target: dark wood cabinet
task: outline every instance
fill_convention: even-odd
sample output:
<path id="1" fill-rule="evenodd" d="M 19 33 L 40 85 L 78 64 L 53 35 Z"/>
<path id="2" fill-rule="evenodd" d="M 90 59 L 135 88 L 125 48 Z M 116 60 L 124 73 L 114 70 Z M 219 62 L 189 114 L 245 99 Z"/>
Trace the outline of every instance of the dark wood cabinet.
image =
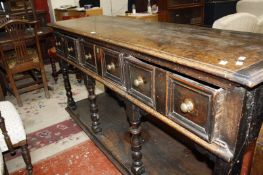
<path id="1" fill-rule="evenodd" d="M 189 143 L 197 151 L 213 163 L 213 173 L 219 175 L 226 175 L 245 174 L 243 169 L 251 163 L 253 148 L 262 124 L 263 106 L 263 84 L 262 59 L 263 39 L 256 34 L 242 33 L 230 31 L 222 31 L 195 26 L 161 23 L 144 23 L 134 20 L 102 16 L 61 21 L 50 25 L 66 40 L 73 37 L 77 41 L 85 40 L 91 46 L 90 53 L 95 59 L 97 63 L 97 73 L 92 69 L 58 52 L 58 57 L 62 59 L 63 64 L 63 75 L 68 102 L 67 110 L 73 119 L 78 123 L 97 145 L 120 170 L 124 174 L 143 174 L 145 170 L 147 174 L 211 174 L 206 168 L 205 173 L 201 170 L 200 161 L 196 161 L 197 168 L 191 169 L 192 161 L 185 157 L 185 151 L 177 152 L 180 146 L 173 141 L 184 137 L 184 144 Z M 87 75 L 86 84 L 89 95 L 89 112 L 87 112 L 87 101 L 74 102 L 65 62 L 74 66 Z M 95 79 L 123 97 L 126 108 L 126 113 L 120 105 L 106 94 L 96 96 L 94 91 Z M 150 116 L 146 120 L 156 121 L 154 128 L 160 128 L 180 134 L 170 140 L 163 136 L 155 133 L 143 120 L 145 113 Z M 94 35 L 94 24 L 97 30 Z M 68 47 L 65 41 L 64 47 Z M 95 51 L 92 55 L 92 47 Z M 129 136 L 131 136 L 129 145 Z M 80 57 L 76 59 L 84 59 Z"/>
<path id="2" fill-rule="evenodd" d="M 166 22 L 171 22 L 185 24 L 202 25 L 204 21 L 204 0 L 162 0 L 161 2 L 160 0 L 158 4 L 159 8 L 159 21 Z"/>

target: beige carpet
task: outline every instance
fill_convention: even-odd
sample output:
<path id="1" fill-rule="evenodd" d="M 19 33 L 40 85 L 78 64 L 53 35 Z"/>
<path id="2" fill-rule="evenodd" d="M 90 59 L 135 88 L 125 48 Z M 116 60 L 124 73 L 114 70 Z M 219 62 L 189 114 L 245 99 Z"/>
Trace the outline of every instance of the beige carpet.
<path id="1" fill-rule="evenodd" d="M 38 90 L 26 93 L 21 96 L 23 103 L 23 107 L 18 107 L 15 98 L 11 95 L 6 97 L 6 99 L 12 102 L 16 107 L 23 121 L 26 132 L 30 140 L 28 140 L 31 153 L 31 157 L 34 164 L 39 161 L 43 160 L 67 149 L 89 140 L 85 133 L 81 131 L 71 119 L 65 109 L 67 101 L 63 83 L 62 75 L 59 75 L 59 79 L 56 84 L 51 76 L 51 68 L 49 64 L 45 67 L 49 85 L 54 89 L 50 92 L 51 98 L 49 99 L 45 98 L 44 91 L 43 89 Z M 87 98 L 87 91 L 83 83 L 78 83 L 74 75 L 70 74 L 70 79 L 72 87 L 73 96 L 76 101 Z M 7 160 L 7 167 L 10 173 L 25 167 L 24 163 L 18 152 L 18 156 L 12 157 L 5 155 L 5 159 Z M 103 85 L 97 83 L 96 92 L 98 94 L 104 91 Z"/>

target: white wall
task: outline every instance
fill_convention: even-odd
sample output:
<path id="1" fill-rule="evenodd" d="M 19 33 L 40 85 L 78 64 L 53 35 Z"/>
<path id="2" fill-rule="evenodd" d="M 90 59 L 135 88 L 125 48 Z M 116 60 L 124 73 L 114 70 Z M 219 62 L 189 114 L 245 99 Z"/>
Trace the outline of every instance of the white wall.
<path id="1" fill-rule="evenodd" d="M 100 4 L 103 9 L 103 15 L 112 16 L 120 15 L 121 14 L 125 14 L 125 11 L 127 11 L 128 1 L 129 0 L 100 0 Z M 54 9 L 59 7 L 62 5 L 71 5 L 78 6 L 79 4 L 79 0 L 48 0 L 49 11 L 51 18 L 51 22 L 55 22 Z"/>

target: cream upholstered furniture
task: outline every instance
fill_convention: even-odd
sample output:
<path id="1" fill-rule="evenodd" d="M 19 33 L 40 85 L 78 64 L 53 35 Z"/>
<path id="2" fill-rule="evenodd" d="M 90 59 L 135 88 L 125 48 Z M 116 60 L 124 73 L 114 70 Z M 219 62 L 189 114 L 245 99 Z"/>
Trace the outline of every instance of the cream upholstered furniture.
<path id="1" fill-rule="evenodd" d="M 256 30 L 256 33 L 262 33 L 263 35 L 263 16 L 262 14 L 259 18 L 258 16 L 258 22 Z"/>
<path id="2" fill-rule="evenodd" d="M 256 30 L 258 21 L 257 17 L 251 14 L 247 13 L 237 13 L 235 14 L 229 15 L 221 18 L 215 21 L 213 25 L 213 28 L 228 30 L 232 30 L 246 32 L 253 32 Z"/>
<path id="3" fill-rule="evenodd" d="M 214 22 L 213 27 L 213 28 L 229 30 L 233 30 L 246 32 L 263 33 L 263 0 L 242 0 L 237 3 L 236 7 L 237 13 L 226 16 L 219 19 Z"/>
<path id="4" fill-rule="evenodd" d="M 236 6 L 237 13 L 249 13 L 254 15 L 258 17 L 262 15 L 263 13 L 263 0 L 242 0 L 238 1 L 238 2 Z"/>
<path id="5" fill-rule="evenodd" d="M 10 151 L 11 155 L 15 154 L 15 149 L 13 148 L 21 148 L 22 156 L 26 164 L 26 167 L 28 171 L 28 174 L 32 174 L 32 168 L 31 159 L 27 145 L 26 134 L 20 117 L 17 111 L 11 102 L 7 101 L 0 101 L 0 126 L 2 134 L 0 136 L 0 148 L 2 152 L 5 152 Z"/>

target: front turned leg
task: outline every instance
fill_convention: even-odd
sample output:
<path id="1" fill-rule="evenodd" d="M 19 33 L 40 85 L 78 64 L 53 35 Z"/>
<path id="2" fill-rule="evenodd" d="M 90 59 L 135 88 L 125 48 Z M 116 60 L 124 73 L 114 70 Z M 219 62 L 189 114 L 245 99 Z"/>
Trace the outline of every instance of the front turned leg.
<path id="1" fill-rule="evenodd" d="M 67 99 L 67 105 L 71 110 L 75 110 L 77 107 L 72 95 L 71 87 L 69 79 L 68 70 L 68 65 L 65 61 L 61 60 L 61 68 L 64 81 L 64 86 L 66 91 Z"/>
<path id="2" fill-rule="evenodd" d="M 88 98 L 90 102 L 90 109 L 92 124 L 92 126 L 91 126 L 94 133 L 98 133 L 102 131 L 102 128 L 98 125 L 100 125 L 99 119 L 100 120 L 98 112 L 98 106 L 96 102 L 95 85 L 95 81 L 92 77 L 88 76 L 84 76 L 84 82 L 86 87 L 88 91 Z"/>
<path id="3" fill-rule="evenodd" d="M 131 152 L 132 158 L 132 164 L 131 169 L 132 173 L 136 175 L 140 175 L 144 173 L 145 171 L 145 169 L 142 160 L 142 155 L 141 151 L 143 142 L 141 136 L 141 125 L 140 127 L 141 121 L 141 116 L 140 109 L 136 106 L 133 104 L 129 102 L 126 102 L 126 112 L 130 123 L 130 127 L 129 131 L 131 134 L 131 148 L 132 154 Z"/>

